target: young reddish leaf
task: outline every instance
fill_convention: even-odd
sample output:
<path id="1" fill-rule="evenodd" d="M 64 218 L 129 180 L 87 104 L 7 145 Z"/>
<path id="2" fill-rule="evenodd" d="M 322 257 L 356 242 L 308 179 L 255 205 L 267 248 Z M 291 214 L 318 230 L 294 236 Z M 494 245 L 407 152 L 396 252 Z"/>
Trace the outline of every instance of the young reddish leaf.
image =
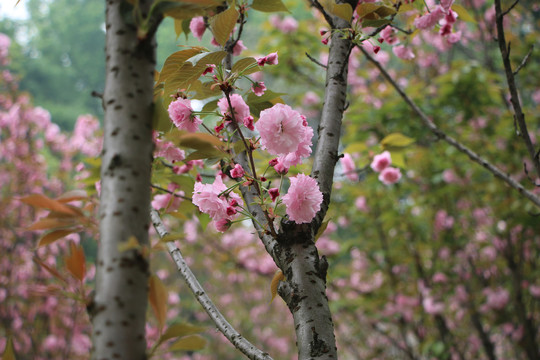
<path id="1" fill-rule="evenodd" d="M 10 336 L 7 340 L 6 346 L 4 352 L 2 356 L 2 360 L 16 360 L 15 354 L 11 337 Z"/>
<path id="2" fill-rule="evenodd" d="M 182 337 L 195 334 L 202 332 L 206 330 L 206 328 L 189 324 L 177 323 L 169 326 L 165 332 L 160 338 L 158 343 L 162 343 L 170 339 L 177 337 Z"/>
<path id="3" fill-rule="evenodd" d="M 77 279 L 82 282 L 84 278 L 86 271 L 85 257 L 83 249 L 80 245 L 77 245 L 73 242 L 71 242 L 70 247 L 70 255 L 64 258 L 67 270 Z"/>
<path id="4" fill-rule="evenodd" d="M 58 201 L 51 199 L 44 195 L 40 194 L 33 194 L 19 199 L 20 201 L 33 206 L 37 208 L 42 208 L 61 213 L 72 215 L 79 215 L 72 208 L 65 205 Z"/>
<path id="5" fill-rule="evenodd" d="M 64 229 L 60 230 L 55 230 L 46 234 L 42 237 L 40 239 L 37 246 L 39 247 L 51 244 L 57 240 L 77 231 L 79 230 L 77 229 Z"/>
<path id="6" fill-rule="evenodd" d="M 285 280 L 285 277 L 281 270 L 278 269 L 273 277 L 271 281 L 271 293 L 272 297 L 270 302 L 272 302 L 273 301 L 277 294 L 277 290 L 279 285 L 279 282 Z"/>
<path id="7" fill-rule="evenodd" d="M 151 275 L 149 282 L 149 301 L 159 324 L 159 328 L 162 329 L 164 326 L 166 321 L 167 303 L 167 291 L 164 285 L 159 278 L 155 275 Z"/>
<path id="8" fill-rule="evenodd" d="M 73 201 L 83 200 L 87 200 L 88 198 L 86 191 L 82 190 L 73 190 L 67 192 L 56 198 L 56 202 L 57 201 L 61 203 L 67 203 Z"/>
<path id="9" fill-rule="evenodd" d="M 66 227 L 74 225 L 72 218 L 62 219 L 56 218 L 52 218 L 46 217 L 48 218 L 43 218 L 39 220 L 27 228 L 25 229 L 29 231 L 43 230 Z"/>
<path id="10" fill-rule="evenodd" d="M 253 9 L 258 11 L 265 12 L 277 12 L 284 11 L 289 12 L 287 8 L 283 3 L 281 0 L 254 0 L 252 6 Z"/>
<path id="11" fill-rule="evenodd" d="M 169 348 L 170 351 L 179 351 L 177 350 L 191 351 L 200 350 L 204 348 L 206 344 L 206 339 L 198 335 L 191 335 L 180 339 L 171 345 Z"/>
<path id="12" fill-rule="evenodd" d="M 53 268 L 49 266 L 36 257 L 34 257 L 33 260 L 35 263 L 42 267 L 52 275 L 58 279 L 65 283 L 67 283 L 67 281 L 63 275 L 62 275 L 57 271 Z"/>
<path id="13" fill-rule="evenodd" d="M 224 46 L 228 39 L 236 24 L 239 14 L 235 6 L 235 1 L 233 1 L 228 9 L 218 14 L 211 19 L 210 24 L 214 37 L 220 45 Z"/>

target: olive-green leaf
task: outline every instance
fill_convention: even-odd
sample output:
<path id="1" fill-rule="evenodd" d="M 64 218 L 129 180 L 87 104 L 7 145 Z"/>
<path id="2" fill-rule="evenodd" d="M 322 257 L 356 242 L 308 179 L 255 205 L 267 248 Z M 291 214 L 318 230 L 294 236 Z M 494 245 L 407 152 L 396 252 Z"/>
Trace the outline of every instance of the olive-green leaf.
<path id="1" fill-rule="evenodd" d="M 458 4 L 453 4 L 452 6 L 452 10 L 456 12 L 461 20 L 473 23 L 476 23 L 475 19 L 471 16 L 469 12 L 462 6 Z"/>
<path id="2" fill-rule="evenodd" d="M 253 57 L 245 57 L 247 58 L 238 59 L 240 60 L 236 61 L 232 67 L 231 71 L 234 73 L 246 75 L 256 72 L 261 70 L 259 66 L 254 66 L 258 63 L 257 62 Z"/>
<path id="3" fill-rule="evenodd" d="M 185 323 L 176 323 L 168 327 L 164 334 L 160 337 L 159 342 L 160 343 L 176 337 L 183 337 L 189 335 L 193 335 L 202 332 L 206 330 L 206 328 Z"/>
<path id="4" fill-rule="evenodd" d="M 215 38 L 218 43 L 223 46 L 227 41 L 236 24 L 239 14 L 235 6 L 235 2 L 233 1 L 229 8 L 213 17 L 210 21 L 210 27 Z"/>
<path id="5" fill-rule="evenodd" d="M 4 352 L 2 356 L 2 360 L 16 360 L 15 354 L 11 337 L 10 336 L 7 340 L 7 341 Z"/>
<path id="6" fill-rule="evenodd" d="M 394 147 L 405 147 L 415 142 L 415 140 L 404 135 L 400 133 L 391 133 L 383 139 L 382 138 L 381 144 L 383 148 Z"/>
<path id="7" fill-rule="evenodd" d="M 199 350 L 203 349 L 206 345 L 207 340 L 198 335 L 190 335 L 185 337 L 184 337 L 177 341 L 172 344 L 169 348 L 170 351 L 177 351 L 181 350 L 186 351 L 192 351 Z"/>
<path id="8" fill-rule="evenodd" d="M 288 12 L 288 10 L 281 0 L 253 0 L 252 9 L 263 12 L 275 12 L 284 11 Z"/>
<path id="9" fill-rule="evenodd" d="M 223 51 L 219 50 L 221 51 L 208 52 L 204 52 L 196 55 L 192 57 L 185 61 L 190 63 L 194 66 L 198 64 L 199 62 L 204 65 L 215 64 L 220 64 L 225 56 L 227 55 L 227 51 Z"/>

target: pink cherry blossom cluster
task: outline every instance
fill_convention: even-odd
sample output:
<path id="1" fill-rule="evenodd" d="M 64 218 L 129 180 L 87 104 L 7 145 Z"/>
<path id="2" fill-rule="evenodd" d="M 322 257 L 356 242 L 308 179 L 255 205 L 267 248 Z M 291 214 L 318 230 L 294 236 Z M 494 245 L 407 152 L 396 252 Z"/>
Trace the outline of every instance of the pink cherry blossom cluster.
<path id="1" fill-rule="evenodd" d="M 214 221 L 217 230 L 221 232 L 225 231 L 230 225 L 232 220 L 238 217 L 238 208 L 243 206 L 243 202 L 241 197 L 226 187 L 222 179 L 218 174 L 212 184 L 204 184 L 198 181 L 195 185 L 192 198 L 193 203 L 203 212 L 209 215 Z"/>
<path id="2" fill-rule="evenodd" d="M 311 151 L 313 133 L 313 129 L 309 127 L 305 117 L 287 105 L 277 103 L 271 108 L 261 111 L 259 120 L 255 125 L 255 129 L 259 132 L 261 147 L 267 150 L 270 154 L 278 156 L 274 166 L 278 167 L 277 171 L 281 170 L 285 172 L 292 166 L 298 165 L 305 158 L 309 157 Z"/>
<path id="3" fill-rule="evenodd" d="M 286 17 L 282 19 L 279 15 L 272 15 L 269 19 L 271 25 L 275 28 L 282 32 L 284 34 L 288 34 L 296 32 L 298 28 L 298 23 L 294 17 L 290 16 L 286 16 Z"/>
<path id="4" fill-rule="evenodd" d="M 382 153 L 374 156 L 374 158 L 370 166 L 375 172 L 379 172 L 379 180 L 385 184 L 390 185 L 395 183 L 399 181 L 401 177 L 401 173 L 399 168 L 395 168 L 390 166 L 391 162 L 391 155 L 387 150 Z"/>

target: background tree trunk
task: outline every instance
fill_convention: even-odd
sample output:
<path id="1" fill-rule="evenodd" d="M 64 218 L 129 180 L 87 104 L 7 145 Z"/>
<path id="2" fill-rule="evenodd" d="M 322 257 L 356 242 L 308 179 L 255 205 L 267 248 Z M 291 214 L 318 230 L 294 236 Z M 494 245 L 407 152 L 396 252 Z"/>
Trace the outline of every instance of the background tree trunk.
<path id="1" fill-rule="evenodd" d="M 147 305 L 148 263 L 144 250 L 148 243 L 151 162 L 153 145 L 151 134 L 153 76 L 155 65 L 155 45 L 152 36 L 142 36 L 135 21 L 133 9 L 126 9 L 127 3 L 120 0 L 109 0 L 106 4 L 106 83 L 103 101 L 105 109 L 104 140 L 101 171 L 100 240 L 98 257 L 96 295 L 90 310 L 93 326 L 94 359 L 146 359 L 145 322 Z M 137 239 L 139 246 L 126 251 L 118 248 L 120 244 L 127 242 L 131 238 Z M 141 0 L 139 4 L 143 18 L 150 2 Z"/>

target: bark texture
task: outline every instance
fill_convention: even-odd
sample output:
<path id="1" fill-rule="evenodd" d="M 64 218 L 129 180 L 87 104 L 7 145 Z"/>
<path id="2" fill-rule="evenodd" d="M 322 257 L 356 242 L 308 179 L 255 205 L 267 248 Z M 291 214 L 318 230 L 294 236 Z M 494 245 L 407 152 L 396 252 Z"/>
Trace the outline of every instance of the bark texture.
<path id="1" fill-rule="evenodd" d="M 93 360 L 115 359 L 146 360 L 145 322 L 147 305 L 148 263 L 143 250 L 148 244 L 151 163 L 153 146 L 151 134 L 153 76 L 155 64 L 154 55 L 155 46 L 151 35 L 138 37 L 138 28 L 132 11 L 126 1 L 108 0 L 106 4 L 106 85 L 103 100 L 105 108 L 105 134 L 101 172 L 102 187 L 100 209 L 100 239 L 97 270 L 97 281 L 95 297 L 89 309 L 93 325 Z M 137 240 L 140 246 L 124 252 L 118 247 L 132 237 Z M 144 18 L 150 1 L 140 0 L 141 14 Z"/>
<path id="2" fill-rule="evenodd" d="M 314 242 L 316 233 L 326 214 L 329 205 L 335 165 L 339 158 L 338 151 L 341 129 L 341 123 L 346 101 L 348 59 L 353 45 L 351 41 L 337 31 L 333 33 L 330 49 L 325 92 L 325 99 L 320 126 L 318 130 L 319 136 L 313 168 L 312 175 L 318 182 L 324 198 L 321 210 L 311 224 L 297 224 L 287 221 L 282 221 L 277 238 L 273 238 L 268 231 L 255 224 L 261 238 L 267 250 L 287 278 L 282 282 L 277 290 L 288 306 L 293 316 L 296 334 L 299 359 L 337 359 L 337 350 L 333 324 L 326 294 L 326 277 L 328 265 L 325 257 L 320 257 Z M 250 211 L 262 225 L 266 220 L 260 207 L 254 204 L 258 196 L 254 188 L 241 187 L 244 199 Z M 345 20 L 328 15 L 335 30 L 351 27 Z M 249 163 L 245 153 L 237 155 L 237 161 L 245 168 L 249 168 Z M 353 1 L 353 9 L 357 1 Z"/>

